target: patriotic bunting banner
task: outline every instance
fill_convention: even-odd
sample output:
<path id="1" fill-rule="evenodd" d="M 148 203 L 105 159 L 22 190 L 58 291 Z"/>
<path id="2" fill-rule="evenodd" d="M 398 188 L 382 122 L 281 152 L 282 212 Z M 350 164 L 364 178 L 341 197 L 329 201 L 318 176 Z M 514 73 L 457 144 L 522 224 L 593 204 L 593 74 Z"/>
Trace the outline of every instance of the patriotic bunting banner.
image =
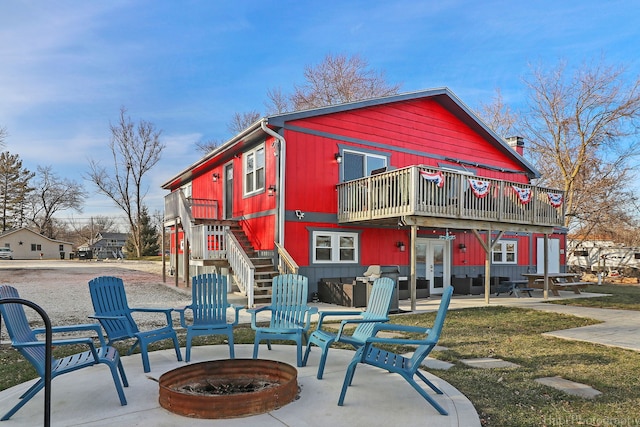
<path id="1" fill-rule="evenodd" d="M 426 180 L 430 182 L 435 183 L 438 187 L 442 188 L 444 185 L 444 177 L 440 171 L 435 172 L 431 173 L 421 170 L 420 175 Z"/>
<path id="2" fill-rule="evenodd" d="M 512 186 L 513 189 L 517 195 L 519 200 L 520 200 L 521 204 L 527 204 L 530 202 L 532 193 L 530 188 L 521 188 L 517 186 L 513 185 Z"/>
<path id="3" fill-rule="evenodd" d="M 547 194 L 551 205 L 556 208 L 561 206 L 563 201 L 563 197 L 562 194 L 549 192 Z"/>
<path id="4" fill-rule="evenodd" d="M 468 180 L 471 188 L 476 197 L 481 198 L 485 197 L 489 193 L 490 187 L 490 182 L 486 181 L 469 178 Z"/>

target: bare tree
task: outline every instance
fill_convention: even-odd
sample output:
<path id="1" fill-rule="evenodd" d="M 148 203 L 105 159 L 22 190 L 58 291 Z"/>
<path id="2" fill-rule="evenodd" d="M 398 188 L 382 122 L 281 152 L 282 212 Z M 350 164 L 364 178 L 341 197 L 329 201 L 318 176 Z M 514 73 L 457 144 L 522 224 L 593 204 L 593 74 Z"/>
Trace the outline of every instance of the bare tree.
<path id="1" fill-rule="evenodd" d="M 284 93 L 280 87 L 268 89 L 267 94 L 269 101 L 265 103 L 267 110 L 267 114 L 271 115 L 275 114 L 279 114 L 291 111 L 294 109 L 288 96 Z"/>
<path id="2" fill-rule="evenodd" d="M 494 97 L 486 104 L 482 103 L 480 106 L 479 115 L 490 128 L 500 136 L 504 138 L 518 135 L 516 128 L 519 119 L 516 113 L 512 111 L 509 105 L 505 104 L 500 89 L 497 89 Z"/>
<path id="3" fill-rule="evenodd" d="M 148 190 L 145 186 L 144 179 L 146 175 L 160 160 L 162 151 L 165 146 L 160 140 L 161 131 L 157 130 L 152 123 L 141 120 L 136 126 L 126 114 L 126 109 L 121 107 L 119 122 L 115 125 L 111 125 L 111 138 L 110 147 L 112 156 L 113 166 L 109 171 L 96 160 L 90 160 L 90 169 L 86 178 L 95 184 L 99 192 L 107 196 L 120 208 L 125 212 L 130 228 L 137 257 L 141 257 L 141 223 L 144 210 L 144 198 Z"/>
<path id="4" fill-rule="evenodd" d="M 72 180 L 61 178 L 53 172 L 51 166 L 44 167 L 38 166 L 34 188 L 30 198 L 30 222 L 38 228 L 40 233 L 50 238 L 56 238 L 56 227 L 54 227 L 54 215 L 58 212 L 71 209 L 82 213 L 83 202 L 87 194 L 82 185 Z"/>
<path id="5" fill-rule="evenodd" d="M 288 97 L 284 96 L 279 88 L 271 90 L 266 94 L 271 102 L 267 105 L 270 112 L 277 113 L 283 113 L 282 108 L 291 108 L 296 111 L 356 101 L 376 97 L 387 96 L 397 94 L 400 88 L 400 84 L 392 85 L 387 83 L 383 73 L 379 73 L 371 69 L 367 61 L 358 55 L 350 56 L 340 55 L 327 55 L 322 62 L 315 66 L 306 66 L 304 71 L 305 83 L 299 86 L 295 85 L 293 94 Z"/>
<path id="6" fill-rule="evenodd" d="M 195 143 L 196 147 L 196 149 L 204 155 L 212 151 L 218 147 L 223 144 L 223 141 L 217 140 L 208 140 L 206 141 L 200 141 Z"/>
<path id="7" fill-rule="evenodd" d="M 528 114 L 524 115 L 522 125 L 537 164 L 545 174 L 548 182 L 565 190 L 565 207 L 567 214 L 567 226 L 593 229 L 596 225 L 593 218 L 594 211 L 604 209 L 612 213 L 630 201 L 626 185 L 634 174 L 629 161 L 639 154 L 638 127 L 640 116 L 640 80 L 636 79 L 628 83 L 624 68 L 609 66 L 601 62 L 583 65 L 568 77 L 566 70 L 566 64 L 562 62 L 549 72 L 538 68 L 532 68 L 531 76 L 525 81 L 529 94 Z"/>
<path id="8" fill-rule="evenodd" d="M 98 215 L 90 218 L 87 222 L 83 221 L 81 222 L 72 218 L 68 222 L 77 237 L 77 243 L 80 244 L 88 242 L 93 245 L 96 235 L 100 233 L 119 232 L 118 225 L 115 219 L 111 217 Z"/>
<path id="9" fill-rule="evenodd" d="M 246 128 L 261 118 L 261 114 L 257 111 L 248 111 L 250 112 L 238 113 L 236 112 L 233 116 L 231 121 L 228 125 L 228 130 L 233 134 L 239 133 Z"/>
<path id="10" fill-rule="evenodd" d="M 479 114 L 492 129 L 502 136 L 521 135 L 526 138 L 528 147 L 525 153 L 534 163 L 542 175 L 542 184 L 564 189 L 565 195 L 566 224 L 573 234 L 586 238 L 591 234 L 603 235 L 622 234 L 621 227 L 633 228 L 637 220 L 632 213 L 633 192 L 629 185 L 634 175 L 632 161 L 638 154 L 638 120 L 640 116 L 640 79 L 627 79 L 624 68 L 605 65 L 602 61 L 582 65 L 572 73 L 568 73 L 566 63 L 562 62 L 547 71 L 540 66 L 531 67 L 530 74 L 524 81 L 527 89 L 528 101 L 522 112 L 515 114 L 503 102 L 499 92 L 489 105 L 482 106 Z"/>
<path id="11" fill-rule="evenodd" d="M 255 111 L 240 113 L 236 112 L 227 126 L 228 131 L 232 134 L 236 134 L 239 133 L 261 118 L 260 112 Z M 224 143 L 224 141 L 214 139 L 206 141 L 196 142 L 196 149 L 203 154 L 206 154 L 212 151 Z"/>

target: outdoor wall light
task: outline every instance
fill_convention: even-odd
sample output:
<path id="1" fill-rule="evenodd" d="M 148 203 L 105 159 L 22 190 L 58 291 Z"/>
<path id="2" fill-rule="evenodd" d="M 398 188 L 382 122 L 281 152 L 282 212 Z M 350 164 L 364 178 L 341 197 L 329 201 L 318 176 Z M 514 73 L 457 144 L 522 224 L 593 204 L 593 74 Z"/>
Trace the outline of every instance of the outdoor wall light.
<path id="1" fill-rule="evenodd" d="M 276 186 L 274 185 L 270 185 L 268 188 L 268 196 L 273 196 L 276 191 Z"/>
<path id="2" fill-rule="evenodd" d="M 466 251 L 467 249 L 465 244 L 464 243 L 460 243 L 462 244 L 459 244 L 459 249 L 462 253 L 466 253 Z"/>
<path id="3" fill-rule="evenodd" d="M 212 177 L 213 182 L 217 182 L 220 176 L 218 173 L 214 173 L 213 172 Z"/>
<path id="4" fill-rule="evenodd" d="M 337 163 L 340 164 L 342 161 L 342 155 L 339 153 L 335 153 L 335 156 L 334 156 Z"/>
<path id="5" fill-rule="evenodd" d="M 396 245 L 402 253 L 403 252 L 404 252 L 406 248 L 404 242 L 400 241 L 399 240 L 396 244 Z"/>

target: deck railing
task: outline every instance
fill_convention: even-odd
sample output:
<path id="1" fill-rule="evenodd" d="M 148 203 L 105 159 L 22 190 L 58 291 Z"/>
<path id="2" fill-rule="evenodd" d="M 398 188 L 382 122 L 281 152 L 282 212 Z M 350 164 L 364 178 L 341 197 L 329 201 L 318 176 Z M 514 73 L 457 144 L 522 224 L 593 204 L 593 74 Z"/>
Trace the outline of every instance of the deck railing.
<path id="1" fill-rule="evenodd" d="M 181 206 L 183 205 L 187 209 L 192 220 L 205 219 L 218 219 L 218 209 L 219 205 L 218 200 L 200 199 L 196 198 L 186 197 L 182 191 L 178 190 L 167 194 L 164 199 L 165 201 L 164 217 L 168 220 L 181 216 Z"/>
<path id="2" fill-rule="evenodd" d="M 193 239 L 191 242 L 191 258 L 199 260 L 215 260 L 226 259 L 227 253 L 226 234 L 230 227 L 223 225 L 199 225 L 190 227 Z"/>
<path id="3" fill-rule="evenodd" d="M 404 216 L 425 216 L 545 226 L 564 226 L 564 193 L 558 190 L 514 182 L 485 178 L 447 170 L 417 166 L 412 166 L 342 183 L 337 186 L 338 194 L 338 222 L 356 222 Z"/>

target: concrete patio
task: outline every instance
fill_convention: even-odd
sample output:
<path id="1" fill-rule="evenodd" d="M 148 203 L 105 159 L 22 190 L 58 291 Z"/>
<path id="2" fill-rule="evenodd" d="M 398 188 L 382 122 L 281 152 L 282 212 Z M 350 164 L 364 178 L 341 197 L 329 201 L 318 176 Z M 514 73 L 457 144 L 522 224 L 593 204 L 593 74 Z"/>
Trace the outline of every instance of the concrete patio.
<path id="1" fill-rule="evenodd" d="M 218 420 L 193 419 L 173 414 L 158 405 L 158 378 L 165 372 L 186 364 L 176 361 L 173 349 L 150 353 L 151 371 L 148 375 L 143 373 L 139 354 L 122 358 L 130 386 L 124 390 L 129 404 L 121 407 L 107 367 L 99 366 L 60 376 L 53 381 L 51 425 L 56 426 L 181 426 L 257 426 L 265 427 L 300 426 L 314 426 L 411 425 L 462 427 L 480 426 L 478 416 L 470 401 L 449 384 L 428 373 L 427 377 L 443 390 L 444 395 L 436 395 L 427 389 L 448 412 L 449 416 L 442 416 L 400 377 L 363 365 L 358 367 L 353 383 L 348 392 L 343 407 L 336 406 L 346 367 L 354 353 L 348 350 L 331 349 L 323 380 L 315 379 L 320 352 L 315 348 L 306 367 L 298 368 L 299 399 L 275 411 L 250 417 Z M 31 426 L 42 425 L 44 392 L 40 392 L 8 421 L 3 422 L 3 426 Z M 228 347 L 224 345 L 193 347 L 191 363 L 228 358 Z M 260 351 L 260 357 L 284 362 L 295 366 L 295 347 L 287 345 L 274 346 L 270 352 L 265 346 Z M 0 392 L 0 407 L 4 413 L 16 403 L 18 398 L 31 385 L 31 381 Z M 236 345 L 236 358 L 251 358 L 253 345 Z"/>

